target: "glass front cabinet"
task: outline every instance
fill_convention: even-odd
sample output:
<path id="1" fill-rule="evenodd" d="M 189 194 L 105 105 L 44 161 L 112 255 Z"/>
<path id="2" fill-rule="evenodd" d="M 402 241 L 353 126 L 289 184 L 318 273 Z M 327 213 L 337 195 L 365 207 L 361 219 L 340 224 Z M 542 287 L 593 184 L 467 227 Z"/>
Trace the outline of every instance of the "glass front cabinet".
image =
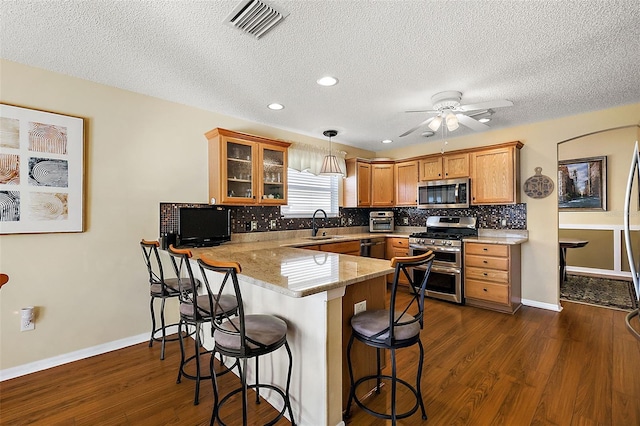
<path id="1" fill-rule="evenodd" d="M 213 204 L 244 205 L 260 204 L 265 205 L 283 205 L 287 203 L 287 150 L 289 143 L 217 128 L 206 133 L 209 144 L 209 202 Z"/>

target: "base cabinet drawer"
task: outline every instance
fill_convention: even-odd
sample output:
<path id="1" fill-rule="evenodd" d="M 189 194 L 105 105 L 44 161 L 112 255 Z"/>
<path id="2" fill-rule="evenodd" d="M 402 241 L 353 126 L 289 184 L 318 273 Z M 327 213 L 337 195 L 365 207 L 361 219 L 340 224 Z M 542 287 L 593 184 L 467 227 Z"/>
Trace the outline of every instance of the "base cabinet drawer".
<path id="1" fill-rule="evenodd" d="M 466 277 L 469 279 L 482 280 L 486 280 L 498 283 L 504 284 L 508 284 L 509 280 L 508 271 L 504 270 L 499 270 L 484 268 L 479 268 L 467 266 L 465 270 Z"/>
<path id="2" fill-rule="evenodd" d="M 487 301 L 505 304 L 509 303 L 509 287 L 506 285 L 473 280 L 468 278 L 465 282 L 466 286 L 465 292 L 467 297 L 485 300 Z"/>
<path id="3" fill-rule="evenodd" d="M 499 270 L 508 271 L 509 267 L 509 258 L 495 257 L 472 255 L 466 255 L 466 260 L 465 264 L 467 267 L 486 268 Z"/>
<path id="4" fill-rule="evenodd" d="M 480 307 L 513 314 L 521 305 L 521 254 L 520 245 L 465 242 L 464 247 L 464 285 L 465 301 L 467 305 Z"/>

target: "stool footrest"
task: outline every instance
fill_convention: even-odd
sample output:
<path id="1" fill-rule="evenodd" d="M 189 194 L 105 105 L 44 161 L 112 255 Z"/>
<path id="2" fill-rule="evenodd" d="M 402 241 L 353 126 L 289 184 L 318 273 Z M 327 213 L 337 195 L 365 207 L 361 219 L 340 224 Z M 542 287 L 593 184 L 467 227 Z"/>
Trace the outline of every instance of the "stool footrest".
<path id="1" fill-rule="evenodd" d="M 253 384 L 251 385 L 247 385 L 247 389 L 253 389 L 258 388 L 262 391 L 264 389 L 269 389 L 274 391 L 280 395 L 283 401 L 283 407 L 281 411 L 277 414 L 278 415 L 264 424 L 265 426 L 269 426 L 273 425 L 279 421 L 284 415 L 288 408 L 287 400 L 285 392 L 278 387 L 270 384 Z M 242 392 L 243 388 L 239 387 L 231 391 L 220 400 L 215 410 L 215 417 L 221 426 L 227 426 L 220 418 L 219 413 L 220 408 L 232 397 L 237 394 Z"/>
<path id="2" fill-rule="evenodd" d="M 376 411 L 368 407 L 357 398 L 356 391 L 358 386 L 369 380 L 373 380 L 384 379 L 392 381 L 394 377 L 387 375 L 368 375 L 357 380 L 354 385 L 353 394 L 353 399 L 358 406 L 366 412 L 376 417 L 390 420 L 394 417 L 389 413 Z M 414 386 L 403 379 L 395 378 L 396 383 L 401 384 L 412 393 L 415 398 L 415 403 L 413 407 L 407 411 L 402 413 L 397 413 L 395 417 L 397 419 L 401 419 L 406 418 L 414 414 L 420 406 L 420 396 Z M 374 395 L 378 392 L 372 392 L 368 394 L 371 398 L 375 398 Z M 390 389 L 390 385 L 384 386 Z"/>

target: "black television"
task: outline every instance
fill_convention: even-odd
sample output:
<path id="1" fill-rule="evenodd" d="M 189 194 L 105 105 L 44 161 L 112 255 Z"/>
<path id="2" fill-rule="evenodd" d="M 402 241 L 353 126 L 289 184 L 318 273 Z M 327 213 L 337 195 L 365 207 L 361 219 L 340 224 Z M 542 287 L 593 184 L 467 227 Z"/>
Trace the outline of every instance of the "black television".
<path id="1" fill-rule="evenodd" d="M 230 210 L 222 207 L 205 207 L 201 208 L 187 207 L 180 207 L 179 212 L 178 232 L 176 244 L 181 247 L 206 247 L 218 245 L 231 239 L 231 229 Z"/>

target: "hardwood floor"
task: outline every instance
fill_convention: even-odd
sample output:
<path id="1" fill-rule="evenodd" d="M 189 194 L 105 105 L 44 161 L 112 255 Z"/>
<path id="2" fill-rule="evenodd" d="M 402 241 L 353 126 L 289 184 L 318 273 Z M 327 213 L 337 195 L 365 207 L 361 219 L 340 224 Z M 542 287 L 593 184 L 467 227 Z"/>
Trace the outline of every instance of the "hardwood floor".
<path id="1" fill-rule="evenodd" d="M 625 329 L 624 312 L 565 302 L 562 314 L 524 306 L 514 316 L 468 307 L 463 307 L 428 299 L 425 327 L 422 333 L 425 355 L 422 389 L 429 420 L 422 422 L 419 413 L 397 423 L 405 425 L 640 425 L 640 343 Z M 168 344 L 166 360 L 159 361 L 159 344 L 151 348 L 141 344 L 0 383 L 0 425 L 197 425 L 208 424 L 211 412 L 212 392 L 210 381 L 201 384 L 201 405 L 193 406 L 194 381 L 188 380 L 175 384 L 179 354 L 177 342 Z M 418 351 L 416 347 L 399 350 L 398 356 L 400 376 L 412 382 Z M 355 407 L 347 424 L 352 425 L 384 425 L 385 421 L 374 418 Z M 254 419 L 263 419 L 274 410 L 267 404 L 260 404 L 253 413 Z M 227 389 L 235 385 L 235 379 L 226 374 L 221 380 L 221 386 Z M 387 405 L 385 389 L 374 397 L 375 403 Z M 238 421 L 238 410 L 228 415 Z M 304 424 L 314 424 L 312 418 Z M 289 424 L 285 419 L 277 424 Z"/>

